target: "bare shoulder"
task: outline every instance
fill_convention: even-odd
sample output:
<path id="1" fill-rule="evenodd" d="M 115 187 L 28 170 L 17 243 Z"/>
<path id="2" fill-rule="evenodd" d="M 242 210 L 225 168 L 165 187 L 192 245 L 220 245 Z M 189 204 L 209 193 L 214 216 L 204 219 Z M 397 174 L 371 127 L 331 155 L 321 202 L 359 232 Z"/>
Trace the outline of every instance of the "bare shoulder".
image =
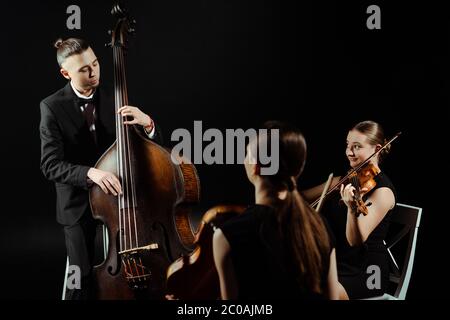
<path id="1" fill-rule="evenodd" d="M 376 189 L 370 197 L 371 200 L 374 201 L 379 202 L 387 206 L 391 209 L 394 207 L 395 203 L 395 197 L 393 192 L 390 188 L 386 187 L 383 187 Z"/>

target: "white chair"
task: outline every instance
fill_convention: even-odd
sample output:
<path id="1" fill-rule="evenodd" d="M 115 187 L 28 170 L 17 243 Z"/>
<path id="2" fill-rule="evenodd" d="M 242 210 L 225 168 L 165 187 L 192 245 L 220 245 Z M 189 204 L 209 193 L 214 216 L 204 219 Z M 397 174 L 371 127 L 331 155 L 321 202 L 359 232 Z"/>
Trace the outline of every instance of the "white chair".
<path id="1" fill-rule="evenodd" d="M 64 277 L 64 283 L 62 293 L 62 300 L 65 300 L 66 291 L 67 285 L 67 281 L 69 269 L 69 258 L 67 255 L 66 263 L 66 267 Z"/>
<path id="2" fill-rule="evenodd" d="M 365 300 L 405 300 L 412 272 L 415 253 L 418 230 L 420 223 L 422 212 L 422 208 L 412 206 L 404 204 L 397 203 L 394 211 L 391 216 L 391 225 L 398 224 L 402 228 L 385 242 L 390 258 L 391 267 L 390 278 L 390 282 L 394 284 L 395 288 L 393 295 L 386 293 L 381 296 L 364 299 Z M 402 239 L 408 235 L 408 241 L 404 258 L 404 262 L 402 267 L 400 267 L 395 258 L 392 249 Z"/>

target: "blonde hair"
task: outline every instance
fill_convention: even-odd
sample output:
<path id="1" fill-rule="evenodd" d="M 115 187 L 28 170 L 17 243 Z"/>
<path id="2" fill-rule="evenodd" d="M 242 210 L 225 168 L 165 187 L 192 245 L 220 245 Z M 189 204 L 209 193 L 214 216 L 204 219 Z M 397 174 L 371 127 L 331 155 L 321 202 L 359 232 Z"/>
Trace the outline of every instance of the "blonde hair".
<path id="1" fill-rule="evenodd" d="M 357 123 L 351 130 L 356 130 L 365 135 L 369 144 L 375 146 L 379 144 L 383 145 L 387 142 L 385 138 L 384 131 L 380 124 L 374 121 L 368 120 Z M 391 145 L 387 145 L 379 154 L 379 163 L 388 155 L 390 151 Z"/>

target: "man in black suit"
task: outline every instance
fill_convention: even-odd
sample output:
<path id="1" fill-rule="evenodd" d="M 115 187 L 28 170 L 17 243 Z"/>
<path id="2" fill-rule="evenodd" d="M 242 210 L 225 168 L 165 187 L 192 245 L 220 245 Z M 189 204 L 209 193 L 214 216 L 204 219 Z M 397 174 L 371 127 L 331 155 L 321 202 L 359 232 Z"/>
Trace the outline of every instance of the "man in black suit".
<path id="1" fill-rule="evenodd" d="M 70 265 L 78 265 L 81 270 L 81 289 L 66 290 L 66 299 L 88 299 L 91 293 L 91 271 L 94 261 L 94 242 L 97 224 L 92 215 L 89 202 L 88 187 L 94 183 L 101 187 L 106 194 L 111 193 L 117 196 L 121 191 L 120 181 L 114 174 L 94 168 L 95 163 L 103 153 L 115 141 L 115 116 L 113 96 L 104 88 L 100 86 L 100 66 L 97 57 L 85 40 L 71 38 L 63 41 L 59 39 L 55 44 L 61 74 L 69 81 L 66 86 L 40 102 L 41 118 L 40 126 L 41 148 L 41 169 L 46 178 L 55 183 L 57 200 L 57 220 L 64 228 L 66 246 Z M 124 106 L 117 112 L 132 119 L 125 124 L 138 125 L 149 138 L 161 144 L 161 135 L 150 116 L 142 112 L 138 107 Z"/>

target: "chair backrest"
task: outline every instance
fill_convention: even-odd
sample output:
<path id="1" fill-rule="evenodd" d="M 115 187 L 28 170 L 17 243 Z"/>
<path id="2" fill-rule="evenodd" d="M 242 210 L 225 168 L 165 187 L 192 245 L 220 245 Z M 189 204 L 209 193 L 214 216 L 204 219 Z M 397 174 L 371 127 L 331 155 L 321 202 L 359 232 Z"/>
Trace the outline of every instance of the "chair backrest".
<path id="1" fill-rule="evenodd" d="M 394 211 L 391 216 L 391 223 L 401 225 L 401 230 L 391 237 L 387 239 L 386 244 L 390 256 L 392 272 L 390 274 L 390 281 L 396 284 L 396 289 L 394 295 L 394 297 L 401 300 L 405 299 L 411 277 L 415 253 L 418 230 L 420 223 L 422 211 L 422 208 L 412 206 L 404 204 L 397 203 Z M 401 268 L 400 268 L 395 259 L 391 249 L 402 239 L 406 237 L 408 236 L 405 255 L 404 256 L 404 262 Z"/>

